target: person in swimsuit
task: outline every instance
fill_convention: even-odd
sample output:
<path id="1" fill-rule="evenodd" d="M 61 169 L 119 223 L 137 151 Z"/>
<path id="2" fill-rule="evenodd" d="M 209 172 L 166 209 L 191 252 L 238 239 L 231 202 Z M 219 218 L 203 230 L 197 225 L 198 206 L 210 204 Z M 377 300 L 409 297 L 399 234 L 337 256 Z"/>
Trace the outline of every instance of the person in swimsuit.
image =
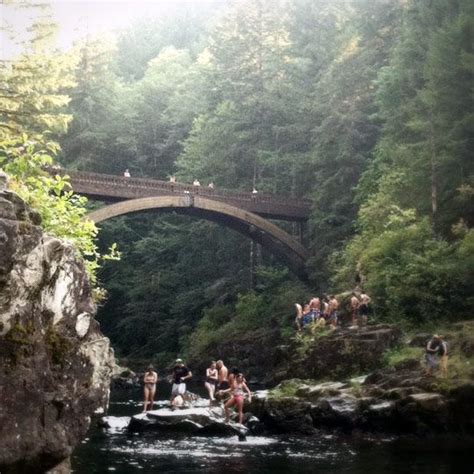
<path id="1" fill-rule="evenodd" d="M 351 318 L 352 327 L 354 328 L 357 327 L 358 323 L 359 310 L 360 302 L 358 298 L 357 297 L 355 292 L 353 292 L 350 300 Z"/>
<path id="2" fill-rule="evenodd" d="M 335 329 L 337 326 L 338 320 L 338 316 L 337 311 L 339 307 L 339 303 L 337 299 L 336 299 L 334 295 L 331 295 L 329 299 L 328 306 L 329 314 L 328 323 L 330 324 L 331 328 Z"/>
<path id="3" fill-rule="evenodd" d="M 362 292 L 360 296 L 360 304 L 359 311 L 362 324 L 362 325 L 366 326 L 367 324 L 369 309 L 369 305 L 371 301 L 371 298 L 364 292 Z"/>
<path id="4" fill-rule="evenodd" d="M 300 331 L 302 327 L 303 308 L 302 307 L 300 304 L 296 303 L 295 304 L 296 312 L 295 323 L 297 330 Z"/>
<path id="5" fill-rule="evenodd" d="M 301 322 L 302 329 L 308 326 L 313 322 L 314 322 L 314 311 L 311 309 L 309 304 L 305 304 L 303 310 L 303 314 Z"/>
<path id="6" fill-rule="evenodd" d="M 223 392 L 227 390 L 230 386 L 228 380 L 228 370 L 226 366 L 224 364 L 222 360 L 218 360 L 216 364 L 216 366 L 218 370 L 218 382 L 217 389 L 219 392 Z"/>
<path id="7" fill-rule="evenodd" d="M 144 375 L 144 380 L 143 378 L 144 386 L 144 407 L 143 412 L 146 412 L 148 406 L 148 410 L 152 410 L 153 406 L 156 389 L 156 384 L 158 381 L 158 374 L 154 370 L 153 365 L 149 365 Z"/>
<path id="8" fill-rule="evenodd" d="M 249 401 L 250 403 L 252 398 L 250 390 L 244 381 L 244 377 L 242 373 L 240 373 L 235 377 L 231 387 L 225 391 L 231 392 L 231 397 L 224 406 L 226 422 L 229 422 L 229 416 L 230 418 L 229 409 L 231 406 L 236 405 L 239 415 L 239 423 L 242 424 L 243 420 L 243 407 L 245 395 L 245 392 L 247 392 Z"/>
<path id="9" fill-rule="evenodd" d="M 216 388 L 216 385 L 218 381 L 218 372 L 215 361 L 212 361 L 210 367 L 206 369 L 206 373 L 205 386 L 208 392 L 211 405 L 215 398 L 214 396 Z"/>

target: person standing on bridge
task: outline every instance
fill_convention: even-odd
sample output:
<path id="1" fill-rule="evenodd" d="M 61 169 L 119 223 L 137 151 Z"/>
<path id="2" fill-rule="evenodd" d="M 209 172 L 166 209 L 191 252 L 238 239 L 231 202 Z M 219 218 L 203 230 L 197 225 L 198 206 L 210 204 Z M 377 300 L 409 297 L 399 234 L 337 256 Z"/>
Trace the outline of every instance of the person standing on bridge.
<path id="1" fill-rule="evenodd" d="M 131 176 L 129 170 L 130 169 L 126 169 L 123 174 L 125 176 L 123 177 L 130 178 Z"/>

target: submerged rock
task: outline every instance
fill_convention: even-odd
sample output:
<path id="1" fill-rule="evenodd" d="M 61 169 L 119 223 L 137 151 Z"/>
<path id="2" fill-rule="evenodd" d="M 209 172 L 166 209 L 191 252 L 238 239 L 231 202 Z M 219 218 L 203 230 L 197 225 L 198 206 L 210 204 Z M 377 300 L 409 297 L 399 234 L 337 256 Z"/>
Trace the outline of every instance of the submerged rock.
<path id="1" fill-rule="evenodd" d="M 96 309 L 83 263 L 72 245 L 43 233 L 39 225 L 39 217 L 14 193 L 3 191 L 0 195 L 0 473 L 15 470 L 30 472 L 44 472 L 68 458 L 89 427 L 91 414 L 108 403 L 109 377 L 115 360 L 108 339 L 103 336 L 94 317 Z"/>

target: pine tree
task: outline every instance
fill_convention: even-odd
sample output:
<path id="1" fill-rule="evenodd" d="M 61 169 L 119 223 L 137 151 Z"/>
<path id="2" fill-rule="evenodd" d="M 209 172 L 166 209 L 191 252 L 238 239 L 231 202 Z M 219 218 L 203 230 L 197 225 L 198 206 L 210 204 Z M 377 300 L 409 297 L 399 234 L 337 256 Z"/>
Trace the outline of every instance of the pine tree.
<path id="1" fill-rule="evenodd" d="M 6 139 L 17 136 L 23 133 L 43 133 L 47 131 L 53 133 L 55 137 L 66 131 L 67 125 L 71 118 L 66 112 L 65 107 L 68 103 L 69 99 L 65 92 L 67 87 L 71 87 L 74 83 L 72 72 L 75 64 L 75 58 L 71 55 L 58 52 L 51 53 L 57 27 L 51 19 L 51 12 L 44 4 L 38 3 L 18 4 L 16 8 L 27 8 L 32 11 L 33 17 L 32 23 L 28 29 L 31 37 L 26 40 L 22 46 L 22 53 L 17 57 L 0 60 L 0 138 Z"/>

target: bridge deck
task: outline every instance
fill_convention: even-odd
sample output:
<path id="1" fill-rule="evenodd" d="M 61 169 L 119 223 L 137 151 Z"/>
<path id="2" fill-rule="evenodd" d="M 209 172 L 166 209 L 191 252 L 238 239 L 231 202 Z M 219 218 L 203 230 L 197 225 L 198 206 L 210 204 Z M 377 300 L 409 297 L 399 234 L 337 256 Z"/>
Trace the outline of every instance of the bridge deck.
<path id="1" fill-rule="evenodd" d="M 222 202 L 254 213 L 269 218 L 291 221 L 304 221 L 309 218 L 310 210 L 310 203 L 306 200 L 298 200 L 282 197 L 267 193 L 261 193 L 237 192 L 218 188 L 211 189 L 207 187 L 196 186 L 179 183 L 173 183 L 152 179 L 130 177 L 130 178 L 112 175 L 60 169 L 49 169 L 52 174 L 68 175 L 74 192 L 96 199 L 104 201 L 114 202 L 151 196 L 161 196 L 191 194 Z"/>

